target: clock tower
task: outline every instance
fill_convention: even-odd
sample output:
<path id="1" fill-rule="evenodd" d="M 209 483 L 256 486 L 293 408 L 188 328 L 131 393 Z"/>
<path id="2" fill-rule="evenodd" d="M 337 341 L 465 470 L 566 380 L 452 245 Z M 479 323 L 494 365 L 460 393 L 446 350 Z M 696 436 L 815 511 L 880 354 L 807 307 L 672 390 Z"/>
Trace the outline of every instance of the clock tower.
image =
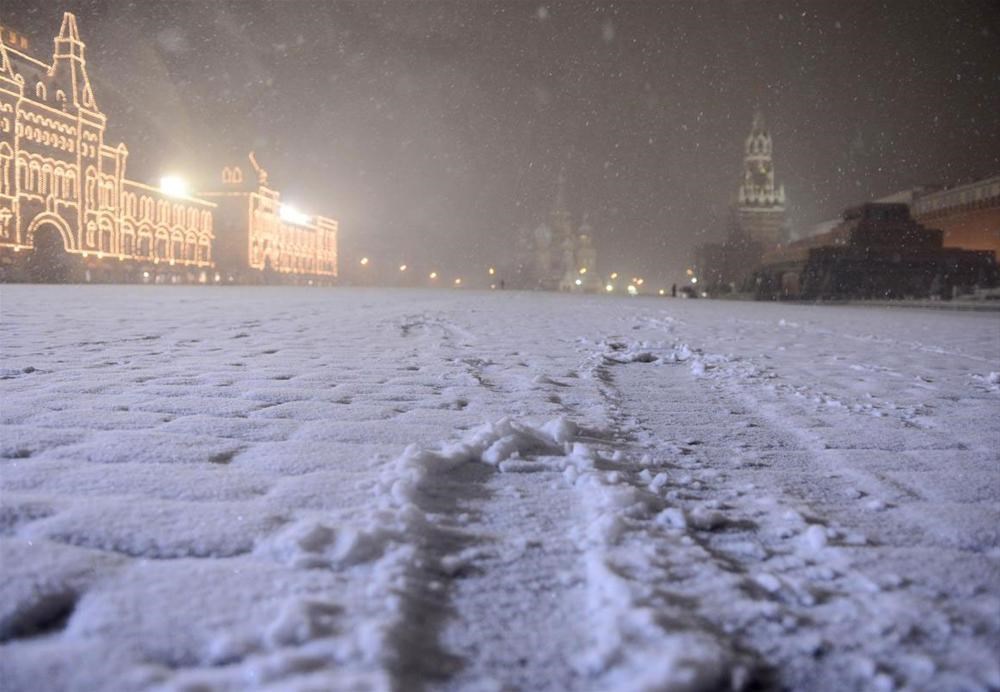
<path id="1" fill-rule="evenodd" d="M 763 115 L 758 111 L 754 117 L 751 131 L 745 141 L 743 180 L 738 192 L 736 212 L 740 229 L 752 240 L 760 243 L 767 250 L 785 242 L 785 194 L 783 185 L 775 185 L 772 152 L 772 138 L 764 123 Z"/>

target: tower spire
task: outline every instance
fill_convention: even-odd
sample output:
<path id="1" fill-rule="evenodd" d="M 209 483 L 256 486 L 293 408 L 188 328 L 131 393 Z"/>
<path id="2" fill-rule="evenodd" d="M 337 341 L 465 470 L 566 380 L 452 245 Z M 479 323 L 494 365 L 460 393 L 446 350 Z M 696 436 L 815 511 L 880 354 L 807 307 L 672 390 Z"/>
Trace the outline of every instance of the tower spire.
<path id="1" fill-rule="evenodd" d="M 54 40 L 53 66 L 51 74 L 58 80 L 62 81 L 67 88 L 66 93 L 71 94 L 75 106 L 97 112 L 97 107 L 86 70 L 85 45 L 80 39 L 75 16 L 70 12 L 65 12 L 63 18 L 59 34 Z"/>
<path id="2" fill-rule="evenodd" d="M 65 40 L 80 41 L 76 21 L 75 15 L 69 12 L 65 12 L 63 18 L 59 34 L 59 38 Z"/>
<path id="3" fill-rule="evenodd" d="M 0 40 L 0 77 L 8 80 L 13 81 L 15 77 L 12 65 L 5 47 L 2 40 Z"/>

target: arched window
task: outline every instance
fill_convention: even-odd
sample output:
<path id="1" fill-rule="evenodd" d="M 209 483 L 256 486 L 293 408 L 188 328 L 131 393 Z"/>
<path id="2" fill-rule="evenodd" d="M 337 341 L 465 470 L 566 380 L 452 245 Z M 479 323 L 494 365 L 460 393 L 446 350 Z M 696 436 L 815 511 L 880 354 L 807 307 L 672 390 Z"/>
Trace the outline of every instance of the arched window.
<path id="1" fill-rule="evenodd" d="M 40 167 L 37 161 L 32 160 L 29 165 L 29 178 L 27 187 L 29 191 L 36 192 L 40 191 L 41 177 Z"/>
<path id="2" fill-rule="evenodd" d="M 88 167 L 86 174 L 86 198 L 87 206 L 92 208 L 97 205 L 96 195 L 97 189 L 97 178 L 95 169 L 92 167 Z"/>
<path id="3" fill-rule="evenodd" d="M 168 258 L 169 242 L 169 235 L 166 230 L 162 229 L 156 230 L 156 235 L 154 253 L 155 258 L 162 260 Z"/>
<path id="4" fill-rule="evenodd" d="M 130 256 L 134 255 L 136 249 L 135 246 L 135 235 L 134 228 L 128 224 L 123 224 L 121 240 L 122 245 L 121 250 L 122 254 Z"/>
<path id="5" fill-rule="evenodd" d="M 150 229 L 147 227 L 139 229 L 137 256 L 146 258 L 150 257 L 152 253 L 152 237 Z"/>
<path id="6" fill-rule="evenodd" d="M 35 92 L 37 98 L 40 100 L 45 101 L 47 97 L 47 93 L 45 85 L 41 82 L 37 82 Z"/>
<path id="7" fill-rule="evenodd" d="M 0 194 L 9 194 L 13 193 L 10 174 L 11 162 L 13 159 L 13 151 L 10 145 L 6 142 L 0 142 Z"/>
<path id="8" fill-rule="evenodd" d="M 99 238 L 99 245 L 98 249 L 102 252 L 109 253 L 113 252 L 113 228 L 111 222 L 105 218 L 100 221 Z"/>
<path id="9" fill-rule="evenodd" d="M 171 237 L 171 258 L 180 260 L 184 259 L 184 239 L 183 235 L 179 230 L 175 230 Z"/>

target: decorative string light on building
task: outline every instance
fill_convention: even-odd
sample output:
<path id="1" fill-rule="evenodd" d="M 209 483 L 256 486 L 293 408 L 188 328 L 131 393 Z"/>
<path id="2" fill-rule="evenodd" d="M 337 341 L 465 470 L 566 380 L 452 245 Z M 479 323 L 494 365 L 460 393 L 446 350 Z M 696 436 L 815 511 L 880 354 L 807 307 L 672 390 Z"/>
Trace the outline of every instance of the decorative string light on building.
<path id="1" fill-rule="evenodd" d="M 6 27 L 0 27 L 0 173 L 0 278 L 48 266 L 60 267 L 60 275 L 35 275 L 44 280 L 149 280 L 190 281 L 255 280 L 272 275 L 319 284 L 337 277 L 337 221 L 328 217 L 308 215 L 280 201 L 280 193 L 268 186 L 267 175 L 251 153 L 248 165 L 224 166 L 219 189 L 195 197 L 181 175 L 165 175 L 157 187 L 126 179 L 127 148 L 123 143 L 113 147 L 105 143 L 106 115 L 99 109 L 88 75 L 84 44 L 80 39 L 75 16 L 65 12 L 49 65 L 26 54 L 28 43 Z M 118 258 L 114 268 L 105 260 Z"/>
<path id="2" fill-rule="evenodd" d="M 335 219 L 303 212 L 293 204 L 281 201 L 281 193 L 270 186 L 268 173 L 258 162 L 254 153 L 250 152 L 245 163 L 234 163 L 223 167 L 220 178 L 223 189 L 198 193 L 218 203 L 219 241 L 216 256 L 217 265 L 223 273 L 240 281 L 268 281 L 274 278 L 288 281 L 325 282 L 337 276 L 337 247 L 338 223 Z M 369 260 L 364 256 L 360 263 L 365 267 Z"/>
<path id="3" fill-rule="evenodd" d="M 107 119 L 99 107 L 88 75 L 84 44 L 80 39 L 74 14 L 65 12 L 49 65 L 26 54 L 27 41 L 10 40 L 10 29 L 2 29 L 5 40 L 0 42 L 0 264 L 13 264 L 13 254 L 26 249 L 36 268 L 69 255 L 79 259 L 80 278 L 99 277 L 121 271 L 99 261 L 115 257 L 133 268 L 161 264 L 202 271 L 212 266 L 213 226 L 212 203 L 126 179 L 128 150 L 123 143 L 113 147 L 105 142 Z M 207 280 L 207 272 L 198 271 L 201 280 Z"/>

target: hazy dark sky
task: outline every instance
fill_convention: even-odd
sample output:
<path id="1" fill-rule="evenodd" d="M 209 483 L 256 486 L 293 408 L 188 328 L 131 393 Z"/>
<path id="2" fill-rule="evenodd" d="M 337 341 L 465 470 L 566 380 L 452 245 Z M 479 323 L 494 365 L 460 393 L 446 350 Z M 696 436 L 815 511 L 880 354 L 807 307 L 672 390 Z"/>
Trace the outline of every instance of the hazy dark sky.
<path id="1" fill-rule="evenodd" d="M 149 181 L 168 169 L 208 178 L 228 159 L 254 148 L 286 200 L 341 219 L 344 255 L 363 253 L 395 262 L 459 271 L 503 261 L 519 227 L 538 225 L 550 211 L 559 167 L 567 167 L 569 205 L 576 219 L 589 212 L 602 271 L 640 273 L 667 282 L 687 263 L 694 244 L 723 237 L 726 211 L 739 183 L 743 139 L 759 104 L 774 135 L 776 176 L 786 187 L 795 230 L 836 215 L 846 206 L 917 184 L 949 182 L 1000 173 L 1000 4 L 996 0 L 867 2 L 844 1 L 552 2 L 398 0 L 234 2 L 49 2 L 4 0 L 0 22 L 30 34 L 33 54 L 48 60 L 62 10 L 76 12 L 98 103 L 109 116 L 109 139 L 130 147 L 129 174 Z"/>

